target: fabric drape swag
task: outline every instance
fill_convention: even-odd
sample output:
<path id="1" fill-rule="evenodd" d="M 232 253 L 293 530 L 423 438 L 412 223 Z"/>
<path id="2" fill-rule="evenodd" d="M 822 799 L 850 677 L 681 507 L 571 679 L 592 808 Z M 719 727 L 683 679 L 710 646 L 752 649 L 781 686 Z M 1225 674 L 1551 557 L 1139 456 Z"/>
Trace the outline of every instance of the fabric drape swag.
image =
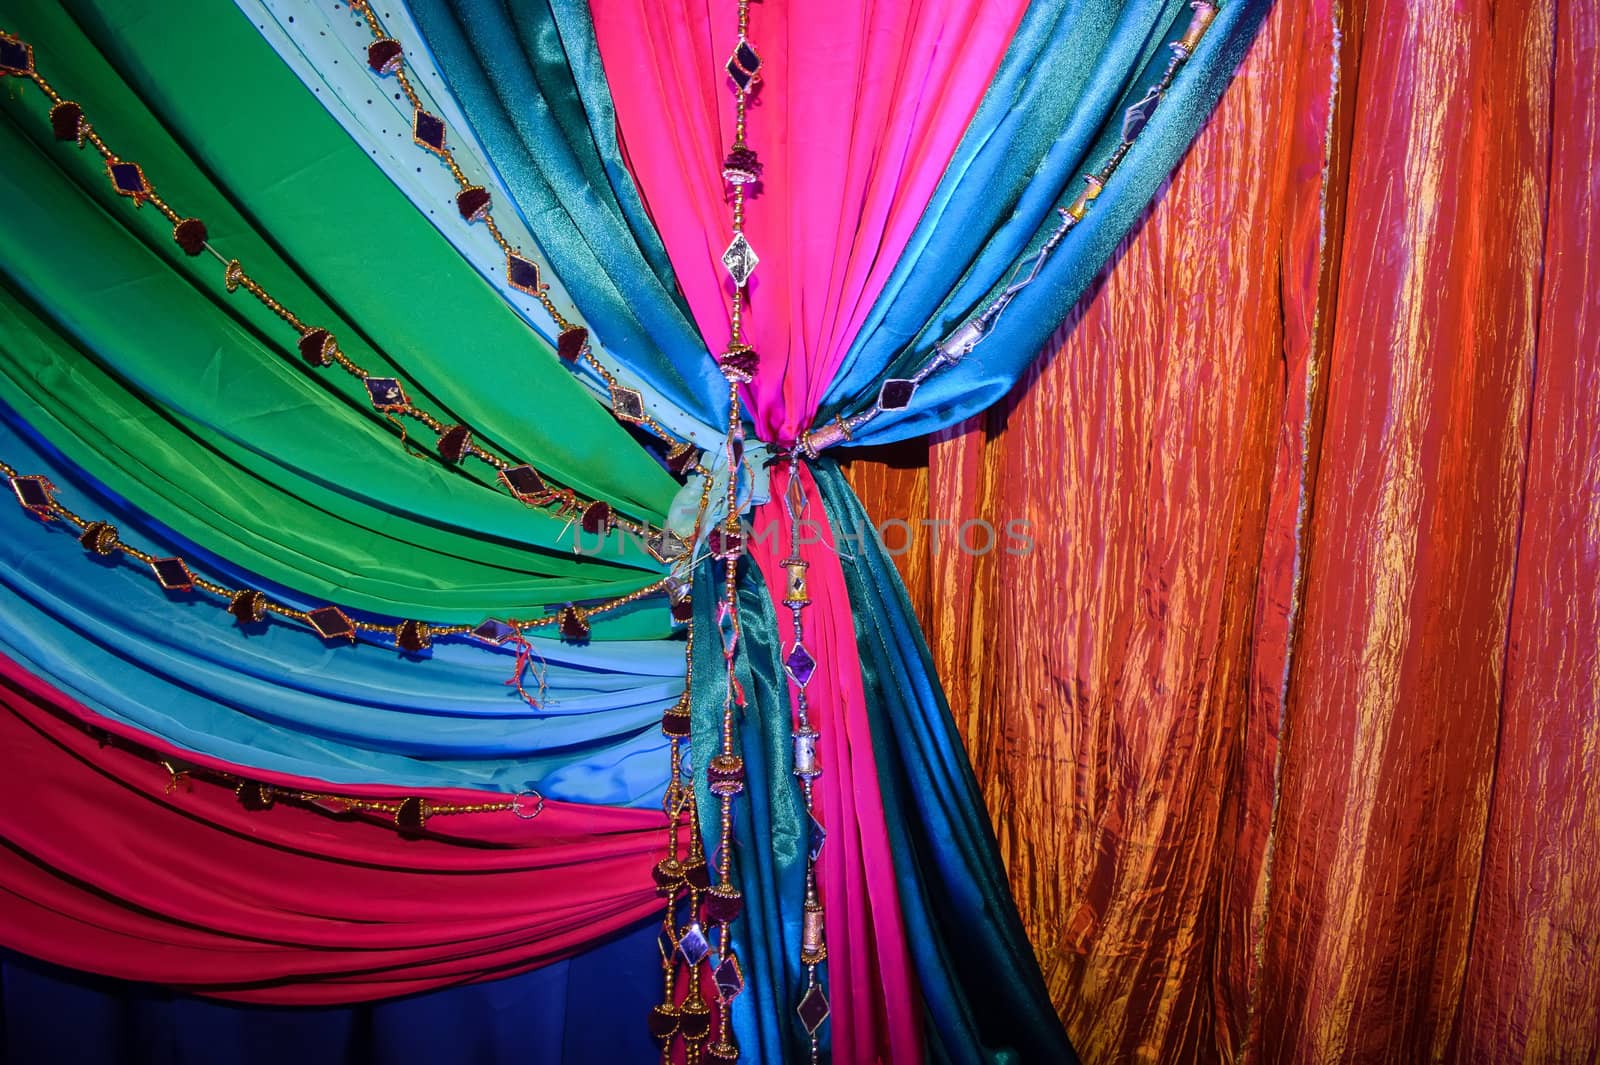
<path id="1" fill-rule="evenodd" d="M 24 81 L 0 105 L 0 380 L 2 457 L 146 551 L 180 554 L 215 580 L 388 623 L 407 617 L 442 626 L 571 610 L 681 578 L 696 587 L 687 758 L 675 771 L 662 730 L 686 685 L 683 637 L 658 594 L 597 618 L 592 633 L 489 648 L 452 634 L 418 653 L 329 645 L 281 623 L 235 625 L 226 612 L 160 589 L 129 557 L 59 559 L 73 545 L 23 509 L 5 516 L 4 693 L 9 791 L 0 942 L 46 963 L 253 1003 L 347 1003 L 613 957 L 663 905 L 651 873 L 668 843 L 660 803 L 680 770 L 693 778 L 707 855 L 732 845 L 744 913 L 730 926 L 745 978 L 731 1015 L 747 1060 L 807 1060 L 800 951 L 806 855 L 816 847 L 831 1006 L 822 1044 L 839 1061 L 1073 1060 L 1018 921 L 983 805 L 903 591 L 832 457 L 772 465 L 816 426 L 872 408 L 886 379 L 911 377 L 952 329 L 986 307 L 1078 202 L 1073 225 L 975 350 L 864 424 L 853 445 L 932 431 L 982 408 L 1009 389 L 1142 211 L 1221 93 L 1266 4 L 968 2 L 856 11 L 768 1 L 752 17 L 764 63 L 749 122 L 765 166 L 746 230 L 763 262 L 749 288 L 748 338 L 762 361 L 741 394 L 750 442 L 736 485 L 754 535 L 739 573 L 738 732 L 748 783 L 724 842 L 705 773 L 722 720 L 722 626 L 709 567 L 662 561 L 621 533 L 576 551 L 577 511 L 523 505 L 482 465 L 441 463 L 429 434 L 373 408 L 362 380 L 306 366 L 282 317 L 227 285 L 211 254 L 185 255 L 162 216 L 111 188 L 97 152 L 57 138 L 38 91 Z M 483 0 L 413 0 L 382 17 L 473 177 L 440 167 L 383 62 L 363 69 L 367 23 L 277 0 L 202 5 L 74 0 L 0 13 L 51 85 L 183 215 L 204 218 L 211 243 L 373 377 L 392 377 L 416 403 L 510 461 L 527 463 L 609 514 L 684 529 L 701 482 L 677 483 L 660 460 L 686 439 L 716 474 L 729 387 L 712 358 L 728 341 L 722 160 L 732 138 L 723 64 L 737 42 L 732 0 L 672 10 L 626 0 L 505 5 Z M 435 816 L 419 836 L 290 802 L 251 812 L 210 779 L 174 789 L 161 759 L 291 790 L 467 803 L 521 791 L 543 797 L 537 816 Z M 450 183 L 476 179 L 594 339 L 594 362 L 571 374 L 549 343 L 562 332 L 503 272 Z M 821 760 L 813 825 L 790 772 L 796 695 L 782 595 L 791 550 L 807 565 L 809 684 Z M 605 1015 L 601 984 L 572 980 L 560 1030 Z M 621 388 L 658 414 L 665 442 L 611 417 Z M 792 546 L 781 535 L 796 499 L 822 535 Z M 1092 205 L 1078 199 L 1082 174 L 1109 174 Z M 538 675 L 528 700 L 503 680 Z"/>

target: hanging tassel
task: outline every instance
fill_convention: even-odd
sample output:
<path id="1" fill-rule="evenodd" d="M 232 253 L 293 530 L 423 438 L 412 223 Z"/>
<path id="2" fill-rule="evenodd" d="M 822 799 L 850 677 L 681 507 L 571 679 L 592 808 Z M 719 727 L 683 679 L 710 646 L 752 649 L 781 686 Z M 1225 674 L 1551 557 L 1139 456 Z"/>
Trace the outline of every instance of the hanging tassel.
<path id="1" fill-rule="evenodd" d="M 532 708 L 540 709 L 546 693 L 546 665 L 543 659 L 539 656 L 538 688 L 539 696 L 537 700 L 527 690 L 522 679 L 536 653 L 531 643 L 520 631 L 510 639 L 518 648 L 512 676 L 503 683 L 507 686 L 515 686 L 520 697 Z"/>

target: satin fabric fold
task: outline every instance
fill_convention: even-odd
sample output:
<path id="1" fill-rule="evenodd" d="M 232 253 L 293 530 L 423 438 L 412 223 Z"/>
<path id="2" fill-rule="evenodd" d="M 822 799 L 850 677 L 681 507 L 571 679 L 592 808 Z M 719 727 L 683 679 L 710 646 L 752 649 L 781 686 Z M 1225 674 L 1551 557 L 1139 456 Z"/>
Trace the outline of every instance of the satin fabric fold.
<path id="1" fill-rule="evenodd" d="M 737 601 L 743 632 L 735 670 L 747 704 L 736 716 L 736 743 L 745 765 L 747 785 L 734 807 L 732 875 L 744 899 L 743 913 L 731 926 L 733 945 L 746 975 L 746 989 L 734 1000 L 732 1014 L 737 1040 L 745 1057 L 761 1062 L 783 1062 L 809 1059 L 809 1041 L 794 1010 L 806 984 L 800 967 L 801 915 L 795 900 L 803 898 L 808 831 L 804 807 L 789 771 L 788 735 L 791 721 L 786 680 L 771 602 L 759 573 L 746 563 L 742 565 Z M 688 765 L 707 766 L 720 748 L 725 668 L 716 627 L 706 623 L 695 639 Z M 701 566 L 696 574 L 694 593 L 697 602 L 717 601 L 722 575 L 712 566 Z M 693 785 L 701 812 L 719 809 L 704 772 L 696 772 Z M 702 832 L 710 849 L 724 843 L 715 818 L 702 815 Z M 829 1048 L 831 1032 L 821 1031 L 823 1048 Z"/>
<path id="2" fill-rule="evenodd" d="M 373 39 L 366 21 L 344 6 L 306 4 L 297 0 L 235 0 L 239 7 L 315 98 L 464 259 L 549 346 L 556 343 L 557 327 L 539 300 L 509 285 L 505 255 L 485 224 L 463 221 L 454 205 L 460 187 L 450 169 L 411 140 L 412 108 L 403 95 L 394 94 L 395 78 L 376 74 L 368 66 L 366 49 Z M 517 212 L 515 200 L 484 153 L 405 7 L 396 5 L 381 12 L 386 33 L 408 46 L 404 61 L 410 82 L 428 110 L 444 120 L 448 145 L 465 174 L 492 196 L 494 222 L 505 239 L 525 257 L 537 263 L 550 297 L 568 320 L 587 326 L 570 293 L 538 247 L 538 232 Z M 605 348 L 599 334 L 590 328 L 589 349 L 613 377 L 641 394 L 646 409 L 659 423 L 684 436 L 714 441 L 721 431 L 695 421 Z M 584 362 L 572 366 L 582 382 L 609 404 L 609 385 Z"/>
<path id="3" fill-rule="evenodd" d="M 620 154 L 611 100 L 594 42 L 586 0 L 540 0 L 512 5 L 502 0 L 412 0 L 407 5 L 456 98 L 505 181 L 523 217 L 537 221 L 541 245 L 603 343 L 668 400 L 708 426 L 727 424 L 726 390 L 673 279 L 673 271 Z"/>
<path id="4" fill-rule="evenodd" d="M 856 549 L 841 558 L 841 578 L 854 611 L 867 713 L 877 749 L 883 807 L 904 918 L 925 1011 L 926 1060 L 941 1062 L 1049 1062 L 1069 1065 L 1077 1060 L 1056 1016 L 1017 910 L 979 788 L 904 588 L 866 512 L 835 464 L 822 462 L 815 471 L 816 490 L 840 537 L 848 538 Z"/>
<path id="5" fill-rule="evenodd" d="M 789 444 L 807 427 L 903 249 L 1028 5 L 1018 0 L 941 0 L 917 5 L 826 5 L 768 2 L 752 10 L 750 38 L 763 63 L 749 111 L 747 139 L 765 165 L 755 196 L 747 201 L 744 232 L 762 260 L 749 284 L 743 336 L 761 355 L 760 370 L 742 393 L 760 439 Z M 731 83 L 721 70 L 738 43 L 736 0 L 701 0 L 671 7 L 641 0 L 591 0 L 596 40 L 607 71 L 623 151 L 700 329 L 712 351 L 722 351 L 729 338 L 729 278 L 719 258 L 732 236 L 720 163 L 735 138 Z"/>
<path id="6" fill-rule="evenodd" d="M 202 777 L 173 788 L 152 758 L 119 744 L 103 745 L 75 722 L 84 722 L 167 758 L 175 752 L 124 726 L 97 717 L 5 659 L 0 659 L 0 740 L 9 757 L 0 792 L 9 813 L 0 829 L 0 936 L 9 947 L 56 964 L 244 1001 L 295 1004 L 364 1001 L 520 972 L 579 951 L 659 911 L 649 871 L 663 847 L 665 818 L 659 813 L 549 802 L 530 820 L 508 813 L 433 816 L 426 836 L 405 839 L 389 827 L 280 802 L 264 812 L 247 812 L 228 789 Z M 259 772 L 252 777 L 288 787 L 322 790 L 319 782 Z M 482 802 L 481 792 L 430 792 L 434 802 Z M 347 785 L 339 793 L 392 798 L 393 790 Z M 214 759 L 189 759 L 205 766 L 230 769 Z"/>
<path id="7" fill-rule="evenodd" d="M 614 805 L 659 806 L 669 769 L 659 716 L 683 691 L 683 651 L 676 641 L 614 641 L 578 647 L 538 637 L 524 685 L 541 700 L 532 708 L 508 684 L 516 654 L 466 637 L 440 639 L 423 660 L 371 644 L 328 645 L 307 627 L 285 623 L 240 627 L 216 599 L 164 593 L 144 564 L 128 558 L 102 559 L 83 550 L 66 521 L 42 522 L 11 501 L 0 508 L 0 650 L 104 716 L 128 723 L 184 749 L 245 766 L 325 780 L 417 788 L 534 789 L 550 798 Z M 0 407 L 0 457 L 23 473 L 44 475 L 58 488 L 56 498 L 87 518 L 111 521 L 124 541 L 158 556 L 183 556 L 197 572 L 228 586 L 260 588 L 303 609 L 320 605 L 200 553 L 116 498 L 14 428 L 14 415 Z"/>
<path id="8" fill-rule="evenodd" d="M 564 524 L 520 505 L 502 491 L 408 454 L 345 374 L 309 376 L 285 358 L 287 328 L 241 294 L 224 294 L 214 260 L 182 257 L 165 225 L 113 196 L 95 162 L 53 141 L 33 93 L 7 98 L 0 130 L 9 157 L 0 185 L 7 210 L 5 269 L 12 295 L 0 384 L 12 405 L 77 462 L 179 533 L 274 580 L 365 609 L 465 621 L 493 612 L 626 590 L 644 582 L 657 564 L 625 544 L 620 559 L 573 560 Z M 208 219 L 215 245 L 236 252 L 265 283 L 304 317 L 330 326 L 353 356 L 375 374 L 389 368 L 345 314 L 364 322 L 409 320 L 405 356 L 427 370 L 415 376 L 469 400 L 437 411 L 466 415 L 490 443 L 526 437 L 529 457 L 579 487 L 615 477 L 618 503 L 653 483 L 656 514 L 669 502 L 673 484 L 648 458 L 623 445 L 629 436 L 555 364 L 504 374 L 457 354 L 464 344 L 501 354 L 536 341 L 496 297 L 451 256 L 446 246 L 300 89 L 253 29 L 228 8 L 180 16 L 170 7 L 147 8 L 97 36 L 125 71 L 146 72 L 152 83 L 126 84 L 59 9 L 30 10 L 13 28 L 33 41 L 39 65 L 79 100 L 112 143 L 139 161 L 169 200 Z M 193 144 L 204 144 L 209 173 L 246 193 L 252 221 L 285 245 L 300 246 L 299 268 L 339 280 L 341 315 L 326 307 L 135 100 L 134 92 L 159 102 Z M 217 73 L 205 50 L 173 62 L 164 49 L 176 28 L 206 36 L 259 91 L 226 103 L 197 88 Z M 384 269 L 369 269 L 366 234 L 380 234 Z"/>
<path id="9" fill-rule="evenodd" d="M 809 519 L 798 544 L 798 556 L 807 563 L 806 584 L 813 603 L 804 610 L 804 643 L 819 665 L 807 688 L 811 724 L 821 733 L 816 745 L 823 774 L 814 781 L 815 812 L 827 836 L 817 868 L 824 910 L 829 982 L 834 989 L 830 1019 L 832 1045 L 839 1060 L 909 1062 L 922 1061 L 920 1018 L 910 1006 L 917 1001 L 917 986 L 896 884 L 890 832 L 879 790 L 879 766 L 840 555 L 849 549 L 831 527 L 835 509 L 824 505 L 809 467 L 799 466 L 799 489 Z M 791 472 L 781 464 L 772 471 L 772 501 L 753 510 L 750 557 L 769 595 L 778 648 L 785 656 L 793 648 L 782 561 L 792 556 L 785 501 Z M 787 676 L 779 687 L 783 707 L 795 707 L 797 684 Z M 779 737 L 798 727 L 791 713 Z M 785 744 L 781 766 L 793 757 Z"/>
<path id="10" fill-rule="evenodd" d="M 1184 0 L 1131 0 L 1116 4 L 1076 0 L 1034 0 L 1016 30 L 1010 48 L 874 307 L 853 340 L 822 404 L 821 419 L 871 407 L 883 378 L 908 375 L 927 362 L 935 345 L 1011 281 L 1017 264 L 1057 227 L 1056 211 L 1078 196 L 1080 176 L 1098 167 L 1120 139 L 1123 113 L 1162 73 L 1171 57 L 1163 43 L 1182 34 L 1190 11 Z M 939 371 L 922 384 L 908 408 L 879 415 L 855 434 L 854 445 L 880 444 L 933 432 L 987 408 L 1011 389 L 1153 199 L 1225 89 L 1269 5 L 1269 0 L 1228 0 L 1109 182 L 1030 286 L 1021 291 L 979 347 L 956 366 Z"/>

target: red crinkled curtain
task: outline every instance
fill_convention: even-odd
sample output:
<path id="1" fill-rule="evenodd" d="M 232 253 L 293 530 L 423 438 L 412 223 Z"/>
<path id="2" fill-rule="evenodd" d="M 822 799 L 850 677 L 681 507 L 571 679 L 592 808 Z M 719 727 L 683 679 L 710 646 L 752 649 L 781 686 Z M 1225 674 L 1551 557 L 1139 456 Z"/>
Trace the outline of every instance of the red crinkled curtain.
<path id="1" fill-rule="evenodd" d="M 1010 401 L 933 444 L 855 465 L 851 475 L 875 517 L 954 519 L 937 548 L 925 530 L 900 559 L 989 800 L 1027 923 L 1074 1042 L 1088 1061 L 1422 1062 L 1593 1062 L 1600 1055 L 1600 239 L 1600 6 L 1580 0 L 1519 3 L 1280 2 L 1237 81 L 1154 209 L 1036 375 Z M 1031 522 L 1032 553 L 968 555 L 950 546 L 963 521 Z"/>

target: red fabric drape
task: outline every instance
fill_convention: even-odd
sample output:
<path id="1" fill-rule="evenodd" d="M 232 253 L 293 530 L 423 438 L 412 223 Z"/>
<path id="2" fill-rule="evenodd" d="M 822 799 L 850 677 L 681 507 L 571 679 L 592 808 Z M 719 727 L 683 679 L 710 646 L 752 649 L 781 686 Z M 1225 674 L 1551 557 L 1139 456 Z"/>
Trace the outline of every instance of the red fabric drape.
<path id="1" fill-rule="evenodd" d="M 22 952 L 69 967 L 250 1001 L 293 1004 L 349 1003 L 523 971 L 572 954 L 660 909 L 649 870 L 665 850 L 665 818 L 658 812 L 549 802 L 529 821 L 508 812 L 435 816 L 425 837 L 404 838 L 391 827 L 280 802 L 264 812 L 246 812 L 229 788 L 200 777 L 170 790 L 168 775 L 150 758 L 122 744 L 103 746 L 75 722 L 82 721 L 166 757 L 176 753 L 131 730 L 100 719 L 8 661 L 0 658 L 0 744 L 7 752 L 7 772 L 0 775 L 0 805 L 12 813 L 0 820 L 0 939 Z M 440 792 L 428 796 L 439 803 L 481 803 L 496 798 L 481 792 Z M 313 782 L 252 772 L 250 777 L 295 789 L 330 790 Z M 339 786 L 338 795 L 393 797 L 375 788 Z M 228 767 L 185 754 L 191 764 Z"/>
<path id="2" fill-rule="evenodd" d="M 1013 400 L 921 453 L 903 452 L 891 467 L 859 463 L 851 474 L 874 516 L 1031 522 L 1031 553 L 968 555 L 924 533 L 901 560 L 990 804 L 1019 898 L 1057 1003 L 1086 1062 L 1594 1062 L 1600 1054 L 1600 413 L 1600 8 L 1567 0 L 1523 4 L 1321 0 L 1277 5 L 1243 69 L 1172 183 L 1038 372 Z"/>

